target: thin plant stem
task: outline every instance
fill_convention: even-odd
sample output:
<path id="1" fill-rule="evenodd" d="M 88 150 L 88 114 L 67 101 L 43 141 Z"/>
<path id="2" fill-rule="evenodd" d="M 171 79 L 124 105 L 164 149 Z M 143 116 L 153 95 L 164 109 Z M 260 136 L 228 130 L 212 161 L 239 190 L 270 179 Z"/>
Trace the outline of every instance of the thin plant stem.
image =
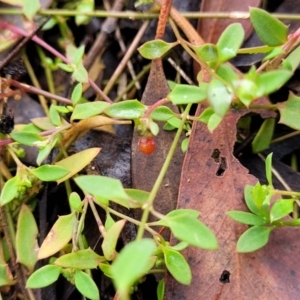
<path id="1" fill-rule="evenodd" d="M 148 108 L 145 114 L 145 118 L 148 118 L 150 116 L 154 109 L 165 104 L 170 102 L 171 101 L 167 98 L 162 98 L 164 99 L 161 99 L 156 102 L 151 106 Z"/>
<path id="2" fill-rule="evenodd" d="M 37 36 L 35 34 L 32 38 L 32 40 L 57 57 L 61 59 L 64 63 L 68 64 L 72 63 L 68 60 L 68 58 L 63 55 L 51 46 Z M 3 28 L 8 29 L 15 33 L 26 37 L 27 36 L 29 35 L 26 31 L 15 26 L 9 24 L 0 20 L 0 28 Z M 91 87 L 93 87 L 96 92 L 97 93 L 106 101 L 110 103 L 112 103 L 108 96 L 104 94 L 102 90 L 98 87 L 94 81 L 89 78 L 88 81 Z M 52 95 L 51 93 L 48 93 L 44 91 L 44 96 L 45 94 L 46 93 Z M 52 96 L 52 98 L 57 100 L 58 99 Z"/>
<path id="3" fill-rule="evenodd" d="M 30 64 L 27 54 L 23 55 L 23 61 L 25 65 L 30 78 L 33 84 L 36 88 L 41 89 L 41 87 L 33 69 L 31 63 Z M 45 99 L 44 95 L 38 94 L 38 97 L 41 105 L 47 117 L 48 115 L 49 117 L 49 110 L 46 99 Z"/>
<path id="4" fill-rule="evenodd" d="M 147 19 L 158 19 L 159 14 L 154 12 L 150 12 L 122 11 L 121 12 L 100 10 L 96 10 L 92 12 L 82 12 L 78 10 L 60 9 L 40 9 L 37 13 L 37 15 L 42 15 L 46 16 L 50 15 L 55 16 L 62 16 L 69 17 L 81 15 L 84 16 L 97 17 L 102 18 L 113 17 L 117 18 L 134 20 Z M 241 11 L 234 11 L 230 12 L 181 12 L 183 17 L 189 19 L 213 19 L 211 18 L 220 19 L 231 19 L 238 20 L 249 19 L 249 12 Z M 278 19 L 283 20 L 300 21 L 300 14 L 295 14 L 273 13 L 272 16 Z M 0 11 L 0 15 L 22 15 L 24 10 L 20 9 L 16 9 L 2 8 Z"/>
<path id="5" fill-rule="evenodd" d="M 82 229 L 84 225 L 84 222 L 87 211 L 88 206 L 89 202 L 88 203 L 87 199 L 85 199 L 83 200 L 84 204 L 82 210 L 82 211 L 78 224 L 77 230 L 76 239 L 75 243 L 78 244 L 78 243 Z"/>
<path id="6" fill-rule="evenodd" d="M 111 90 L 115 82 L 122 72 L 126 66 L 129 60 L 133 54 L 137 47 L 141 39 L 149 25 L 149 21 L 146 21 L 141 27 L 131 44 L 126 53 L 119 64 L 117 68 L 114 72 L 111 78 L 110 78 L 103 91 L 107 95 Z"/>
<path id="7" fill-rule="evenodd" d="M 137 235 L 137 240 L 142 238 L 144 233 L 145 228 L 145 224 L 146 224 L 155 199 L 158 191 L 165 175 L 167 171 L 173 156 L 177 147 L 177 145 L 184 127 L 184 124 L 187 118 L 187 116 L 192 104 L 188 104 L 183 114 L 181 122 L 174 139 L 168 154 L 158 176 L 150 193 L 147 201 L 143 207 L 144 209 L 141 220 L 141 222 Z"/>
<path id="8" fill-rule="evenodd" d="M 46 79 L 48 87 L 50 93 L 55 94 L 56 94 L 56 88 L 55 90 L 54 80 L 53 76 L 52 71 L 46 62 L 46 56 L 43 50 L 40 46 L 37 45 L 36 47 L 37 51 L 42 63 L 41 63 L 45 72 Z M 53 99 L 52 98 L 52 103 L 53 105 L 57 105 L 57 101 Z"/>
<path id="9" fill-rule="evenodd" d="M 140 81 L 140 79 L 144 77 L 149 71 L 151 67 L 151 63 L 149 63 L 149 64 L 145 66 L 139 74 L 137 74 L 136 78 L 131 81 L 127 86 L 124 91 L 120 94 L 118 96 L 114 101 L 114 102 L 118 102 L 122 100 L 123 96 L 129 92 L 134 86 L 136 81 Z"/>
<path id="10" fill-rule="evenodd" d="M 289 138 L 291 138 L 300 134 L 300 131 L 298 130 L 282 136 L 272 140 L 271 143 L 272 144 L 280 142 L 285 140 Z"/>
<path id="11" fill-rule="evenodd" d="M 18 88 L 24 91 L 31 93 L 38 94 L 45 96 L 45 97 L 50 99 L 54 99 L 58 101 L 67 105 L 72 105 L 72 101 L 70 99 L 60 96 L 53 94 L 43 90 L 30 85 L 21 83 L 17 81 L 10 79 L 8 79 L 9 83 L 13 86 Z"/>
<path id="12" fill-rule="evenodd" d="M 97 211 L 97 210 L 93 201 L 93 197 L 90 195 L 86 195 L 86 197 L 85 197 L 88 202 L 93 214 L 97 224 L 100 232 L 103 237 L 107 236 L 106 235 L 106 230 Z"/>

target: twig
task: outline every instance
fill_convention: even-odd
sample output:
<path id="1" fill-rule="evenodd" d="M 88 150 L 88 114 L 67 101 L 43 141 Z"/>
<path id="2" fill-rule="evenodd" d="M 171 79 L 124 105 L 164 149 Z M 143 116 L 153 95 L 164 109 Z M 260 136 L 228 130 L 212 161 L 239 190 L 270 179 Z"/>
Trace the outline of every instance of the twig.
<path id="1" fill-rule="evenodd" d="M 101 53 L 108 34 L 112 33 L 115 29 L 117 21 L 118 20 L 114 17 L 108 17 L 104 22 L 101 28 L 100 34 L 99 34 L 89 52 L 85 59 L 84 64 L 85 68 L 88 69 L 90 68 L 98 54 L 99 53 Z M 112 11 L 121 11 L 124 5 L 125 0 L 115 0 L 114 4 L 112 8 Z"/>
<path id="2" fill-rule="evenodd" d="M 141 27 L 139 31 L 136 35 L 130 46 L 127 51 L 117 68 L 104 89 L 104 94 L 108 94 L 112 88 L 114 84 L 114 83 L 124 69 L 126 65 L 126 64 L 136 49 L 138 44 L 149 24 L 147 20 Z"/>

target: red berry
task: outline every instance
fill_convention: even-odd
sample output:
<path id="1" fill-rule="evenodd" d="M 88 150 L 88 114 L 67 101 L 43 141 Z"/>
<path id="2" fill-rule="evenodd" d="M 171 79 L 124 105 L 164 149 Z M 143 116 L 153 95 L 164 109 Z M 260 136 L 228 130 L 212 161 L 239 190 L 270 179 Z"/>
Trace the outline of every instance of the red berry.
<path id="1" fill-rule="evenodd" d="M 156 145 L 155 141 L 153 137 L 141 137 L 138 142 L 138 146 L 141 152 L 145 154 L 150 155 L 155 150 L 156 146 Z"/>

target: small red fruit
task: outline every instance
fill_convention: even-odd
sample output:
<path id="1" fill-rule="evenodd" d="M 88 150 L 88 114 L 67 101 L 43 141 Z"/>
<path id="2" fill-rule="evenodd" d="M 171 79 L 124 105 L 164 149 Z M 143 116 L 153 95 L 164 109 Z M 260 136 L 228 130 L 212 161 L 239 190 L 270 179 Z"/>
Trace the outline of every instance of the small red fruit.
<path id="1" fill-rule="evenodd" d="M 156 145 L 155 141 L 153 137 L 141 137 L 138 142 L 138 146 L 141 152 L 147 155 L 149 155 L 155 151 Z"/>

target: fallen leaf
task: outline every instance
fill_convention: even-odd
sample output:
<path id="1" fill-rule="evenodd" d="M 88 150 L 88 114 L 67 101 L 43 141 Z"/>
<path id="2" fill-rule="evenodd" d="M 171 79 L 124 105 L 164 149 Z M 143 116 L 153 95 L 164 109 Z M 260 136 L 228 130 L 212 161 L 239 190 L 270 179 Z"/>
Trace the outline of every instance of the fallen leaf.
<path id="1" fill-rule="evenodd" d="M 248 227 L 230 219 L 225 213 L 230 210 L 241 210 L 246 211 L 243 198 L 243 191 L 246 184 L 254 185 L 258 180 L 253 176 L 249 175 L 247 171 L 232 154 L 236 135 L 236 122 L 244 112 L 231 110 L 217 129 L 211 134 L 203 123 L 194 123 L 188 151 L 186 155 L 182 172 L 178 202 L 178 208 L 189 208 L 199 210 L 201 214 L 201 219 L 216 235 L 219 245 L 219 251 L 208 251 L 193 247 L 187 248 L 183 253 L 191 266 L 193 277 L 192 284 L 187 287 L 177 283 L 169 274 L 166 279 L 166 300 L 189 299 L 205 299 L 209 300 L 222 299 L 237 299 L 241 300 L 260 299 L 264 300 L 271 299 L 297 299 L 300 291 L 299 281 L 300 275 L 295 269 L 300 257 L 299 228 L 284 228 L 278 229 L 271 233 L 271 237 L 267 246 L 258 251 L 247 254 L 240 254 L 236 252 L 236 244 L 239 237 Z M 225 270 L 230 272 L 229 283 L 221 283 L 220 278 Z M 174 237 L 171 241 L 174 245 Z"/>
<path id="2" fill-rule="evenodd" d="M 198 26 L 197 30 L 201 37 L 207 42 L 216 43 L 221 34 L 227 26 L 235 22 L 241 23 L 245 31 L 245 40 L 252 33 L 253 29 L 251 23 L 249 19 L 239 20 L 234 20 L 234 11 L 245 12 L 249 12 L 249 7 L 259 7 L 261 0 L 249 0 L 245 1 L 233 0 L 203 0 L 201 3 L 201 12 L 232 12 L 232 18 L 205 18 L 199 19 Z"/>
<path id="3" fill-rule="evenodd" d="M 135 131 L 132 143 L 132 182 L 134 188 L 142 189 L 150 192 L 165 160 L 169 150 L 175 134 L 175 132 L 162 130 L 164 129 L 160 125 L 160 131 L 156 139 L 156 150 L 150 155 L 146 155 L 139 151 L 138 146 L 138 137 Z M 177 199 L 180 174 L 183 158 L 183 154 L 179 147 L 178 147 L 167 173 L 163 181 L 156 198 L 157 200 L 154 204 L 155 209 L 161 213 L 165 214 L 174 209 L 175 209 Z M 161 99 L 166 97 L 170 90 L 169 89 L 160 60 L 153 60 L 147 84 L 141 101 L 146 105 L 151 105 Z M 136 218 L 141 218 L 141 210 L 135 210 L 134 213 Z M 168 106 L 174 111 L 178 111 L 176 107 L 172 105 Z"/>

